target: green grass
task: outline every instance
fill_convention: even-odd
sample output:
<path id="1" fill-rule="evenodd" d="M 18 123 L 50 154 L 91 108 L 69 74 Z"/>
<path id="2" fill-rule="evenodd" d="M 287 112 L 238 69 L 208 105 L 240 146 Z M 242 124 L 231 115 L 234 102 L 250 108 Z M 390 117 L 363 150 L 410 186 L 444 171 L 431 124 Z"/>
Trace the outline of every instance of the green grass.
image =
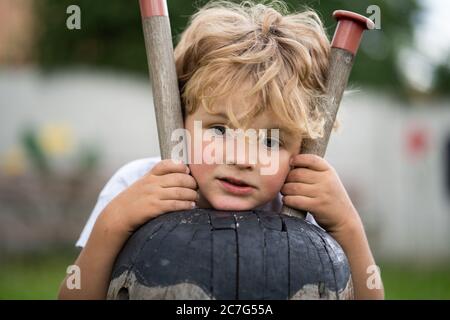
<path id="1" fill-rule="evenodd" d="M 413 266 L 406 264 L 381 264 L 381 273 L 385 289 L 385 293 L 386 299 L 450 299 L 450 263 L 446 263 L 433 266 Z"/>
<path id="2" fill-rule="evenodd" d="M 73 263 L 77 255 L 77 251 L 73 248 L 68 250 L 42 253 L 23 256 L 8 256 L 0 265 L 0 299 L 56 299 L 60 284 L 64 278 L 67 266 Z"/>
<path id="3" fill-rule="evenodd" d="M 60 284 L 65 275 L 65 270 L 75 259 L 78 252 L 74 249 L 59 250 L 30 255 L 2 257 L 2 263 L 0 263 L 0 299 L 56 299 Z M 387 299 L 450 299 L 450 263 L 432 267 L 412 267 L 406 264 L 381 263 L 381 270 Z"/>

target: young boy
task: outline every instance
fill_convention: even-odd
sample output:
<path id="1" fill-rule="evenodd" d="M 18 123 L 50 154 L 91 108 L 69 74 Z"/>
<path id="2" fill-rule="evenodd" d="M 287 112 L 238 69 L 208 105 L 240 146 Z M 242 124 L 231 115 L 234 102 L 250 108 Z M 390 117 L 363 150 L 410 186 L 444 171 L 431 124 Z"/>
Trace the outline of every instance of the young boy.
<path id="1" fill-rule="evenodd" d="M 231 139 L 228 133 L 232 129 L 279 129 L 279 139 L 268 135 L 260 136 L 257 144 L 278 160 L 275 172 L 269 175 L 261 174 L 263 163 L 249 161 L 250 155 L 243 154 L 244 161 L 236 161 L 234 153 L 228 151 L 224 154 L 225 162 L 211 164 L 205 156 L 208 143 L 204 142 L 195 148 L 193 143 L 188 147 L 191 156 L 199 152 L 202 158 L 201 163 L 180 163 L 152 158 L 137 160 L 122 167 L 109 181 L 100 194 L 97 204 L 77 244 L 83 248 L 75 263 L 81 269 L 81 288 L 69 290 L 63 280 L 59 294 L 60 299 L 102 299 L 106 297 L 112 267 L 116 257 L 126 240 L 137 228 L 151 219 L 167 212 L 190 209 L 195 206 L 220 210 L 246 210 L 255 208 L 280 211 L 282 203 L 294 208 L 306 210 L 312 213 L 316 222 L 338 241 L 349 259 L 356 299 L 379 299 L 385 295 L 377 273 L 378 286 L 367 286 L 375 265 L 360 218 L 336 172 L 326 160 L 310 154 L 298 155 L 302 139 L 319 137 L 322 133 L 325 113 L 321 111 L 325 90 L 325 78 L 330 45 L 319 18 L 312 10 L 289 15 L 283 3 L 257 4 L 248 1 L 240 5 L 224 1 L 216 1 L 206 5 L 192 17 L 175 50 L 175 59 L 182 97 L 185 129 L 195 139 L 194 121 L 201 121 L 202 131 L 217 140 L 227 141 Z"/>

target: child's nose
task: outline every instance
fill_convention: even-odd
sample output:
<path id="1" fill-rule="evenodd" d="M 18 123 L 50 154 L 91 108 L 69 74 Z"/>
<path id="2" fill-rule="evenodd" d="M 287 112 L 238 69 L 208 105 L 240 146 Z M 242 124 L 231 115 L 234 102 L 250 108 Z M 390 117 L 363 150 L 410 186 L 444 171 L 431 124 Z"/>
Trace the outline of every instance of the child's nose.
<path id="1" fill-rule="evenodd" d="M 251 143 L 246 143 L 242 145 L 235 145 L 234 152 L 226 152 L 226 164 L 234 165 L 242 169 L 255 168 L 257 161 L 257 148 L 254 148 Z"/>
<path id="2" fill-rule="evenodd" d="M 255 166 L 256 165 L 249 162 L 246 162 L 242 163 L 237 163 L 234 165 L 240 169 L 254 169 Z"/>
<path id="3" fill-rule="evenodd" d="M 226 164 L 231 165 L 233 165 L 241 169 L 251 169 L 255 168 L 256 164 L 251 162 L 252 161 L 248 161 L 248 158 L 246 159 L 227 158 L 227 160 Z"/>

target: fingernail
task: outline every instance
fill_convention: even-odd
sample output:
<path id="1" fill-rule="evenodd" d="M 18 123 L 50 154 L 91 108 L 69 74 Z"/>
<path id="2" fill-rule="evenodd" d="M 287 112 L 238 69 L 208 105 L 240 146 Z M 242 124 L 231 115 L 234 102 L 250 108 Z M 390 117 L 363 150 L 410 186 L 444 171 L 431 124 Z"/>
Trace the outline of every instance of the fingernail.
<path id="1" fill-rule="evenodd" d="M 189 174 L 190 172 L 190 170 L 188 166 L 186 166 L 186 173 Z"/>
<path id="2" fill-rule="evenodd" d="M 196 206 L 196 203 L 195 202 L 191 202 L 192 209 L 193 208 L 197 207 Z"/>

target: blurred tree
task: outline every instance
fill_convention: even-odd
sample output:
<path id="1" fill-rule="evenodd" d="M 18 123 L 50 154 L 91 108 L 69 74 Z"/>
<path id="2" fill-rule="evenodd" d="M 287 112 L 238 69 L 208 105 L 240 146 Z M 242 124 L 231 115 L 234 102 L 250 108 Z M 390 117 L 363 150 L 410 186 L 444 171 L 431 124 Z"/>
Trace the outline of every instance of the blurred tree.
<path id="1" fill-rule="evenodd" d="M 66 67 L 70 65 L 86 65 L 113 68 L 146 74 L 147 68 L 138 1 L 111 0 L 105 1 L 77 0 L 42 0 L 38 2 L 41 25 L 38 58 L 44 68 Z M 366 9 L 371 5 L 376 5 L 380 8 L 381 29 L 366 33 L 356 60 L 350 80 L 359 84 L 371 86 L 397 93 L 407 93 L 406 84 L 400 75 L 397 56 L 402 47 L 411 44 L 416 14 L 420 9 L 417 0 L 386 1 L 378 0 L 331 0 L 327 1 L 313 0 L 303 1 L 285 0 L 291 10 L 301 10 L 305 5 L 319 11 L 331 39 L 336 23 L 330 16 L 335 9 L 346 9 L 370 16 Z M 168 2 L 174 45 L 176 45 L 178 36 L 185 27 L 189 17 L 199 7 L 205 4 L 207 0 L 188 1 L 184 0 L 169 0 Z M 67 30 L 66 25 L 66 8 L 73 3 L 81 7 L 81 30 Z"/>
<path id="2" fill-rule="evenodd" d="M 447 59 L 447 63 L 443 63 L 438 66 L 437 66 L 435 74 L 436 83 L 435 84 L 435 92 L 438 94 L 446 93 L 450 93 L 450 54 Z"/>
<path id="3" fill-rule="evenodd" d="M 371 6 L 378 6 L 380 10 L 380 29 L 371 31 L 365 33 L 351 74 L 350 81 L 397 93 L 405 93 L 407 84 L 402 80 L 397 57 L 402 47 L 410 45 L 413 40 L 413 35 L 414 25 L 412 20 L 416 18 L 416 14 L 420 8 L 416 0 L 387 1 L 383 0 L 335 0 L 329 1 L 311 0 L 304 3 L 319 12 L 331 39 L 336 26 L 336 21 L 331 17 L 334 10 L 342 9 L 356 12 L 369 17 L 373 14 L 366 11 Z M 295 1 L 287 1 L 290 3 L 299 3 Z"/>

